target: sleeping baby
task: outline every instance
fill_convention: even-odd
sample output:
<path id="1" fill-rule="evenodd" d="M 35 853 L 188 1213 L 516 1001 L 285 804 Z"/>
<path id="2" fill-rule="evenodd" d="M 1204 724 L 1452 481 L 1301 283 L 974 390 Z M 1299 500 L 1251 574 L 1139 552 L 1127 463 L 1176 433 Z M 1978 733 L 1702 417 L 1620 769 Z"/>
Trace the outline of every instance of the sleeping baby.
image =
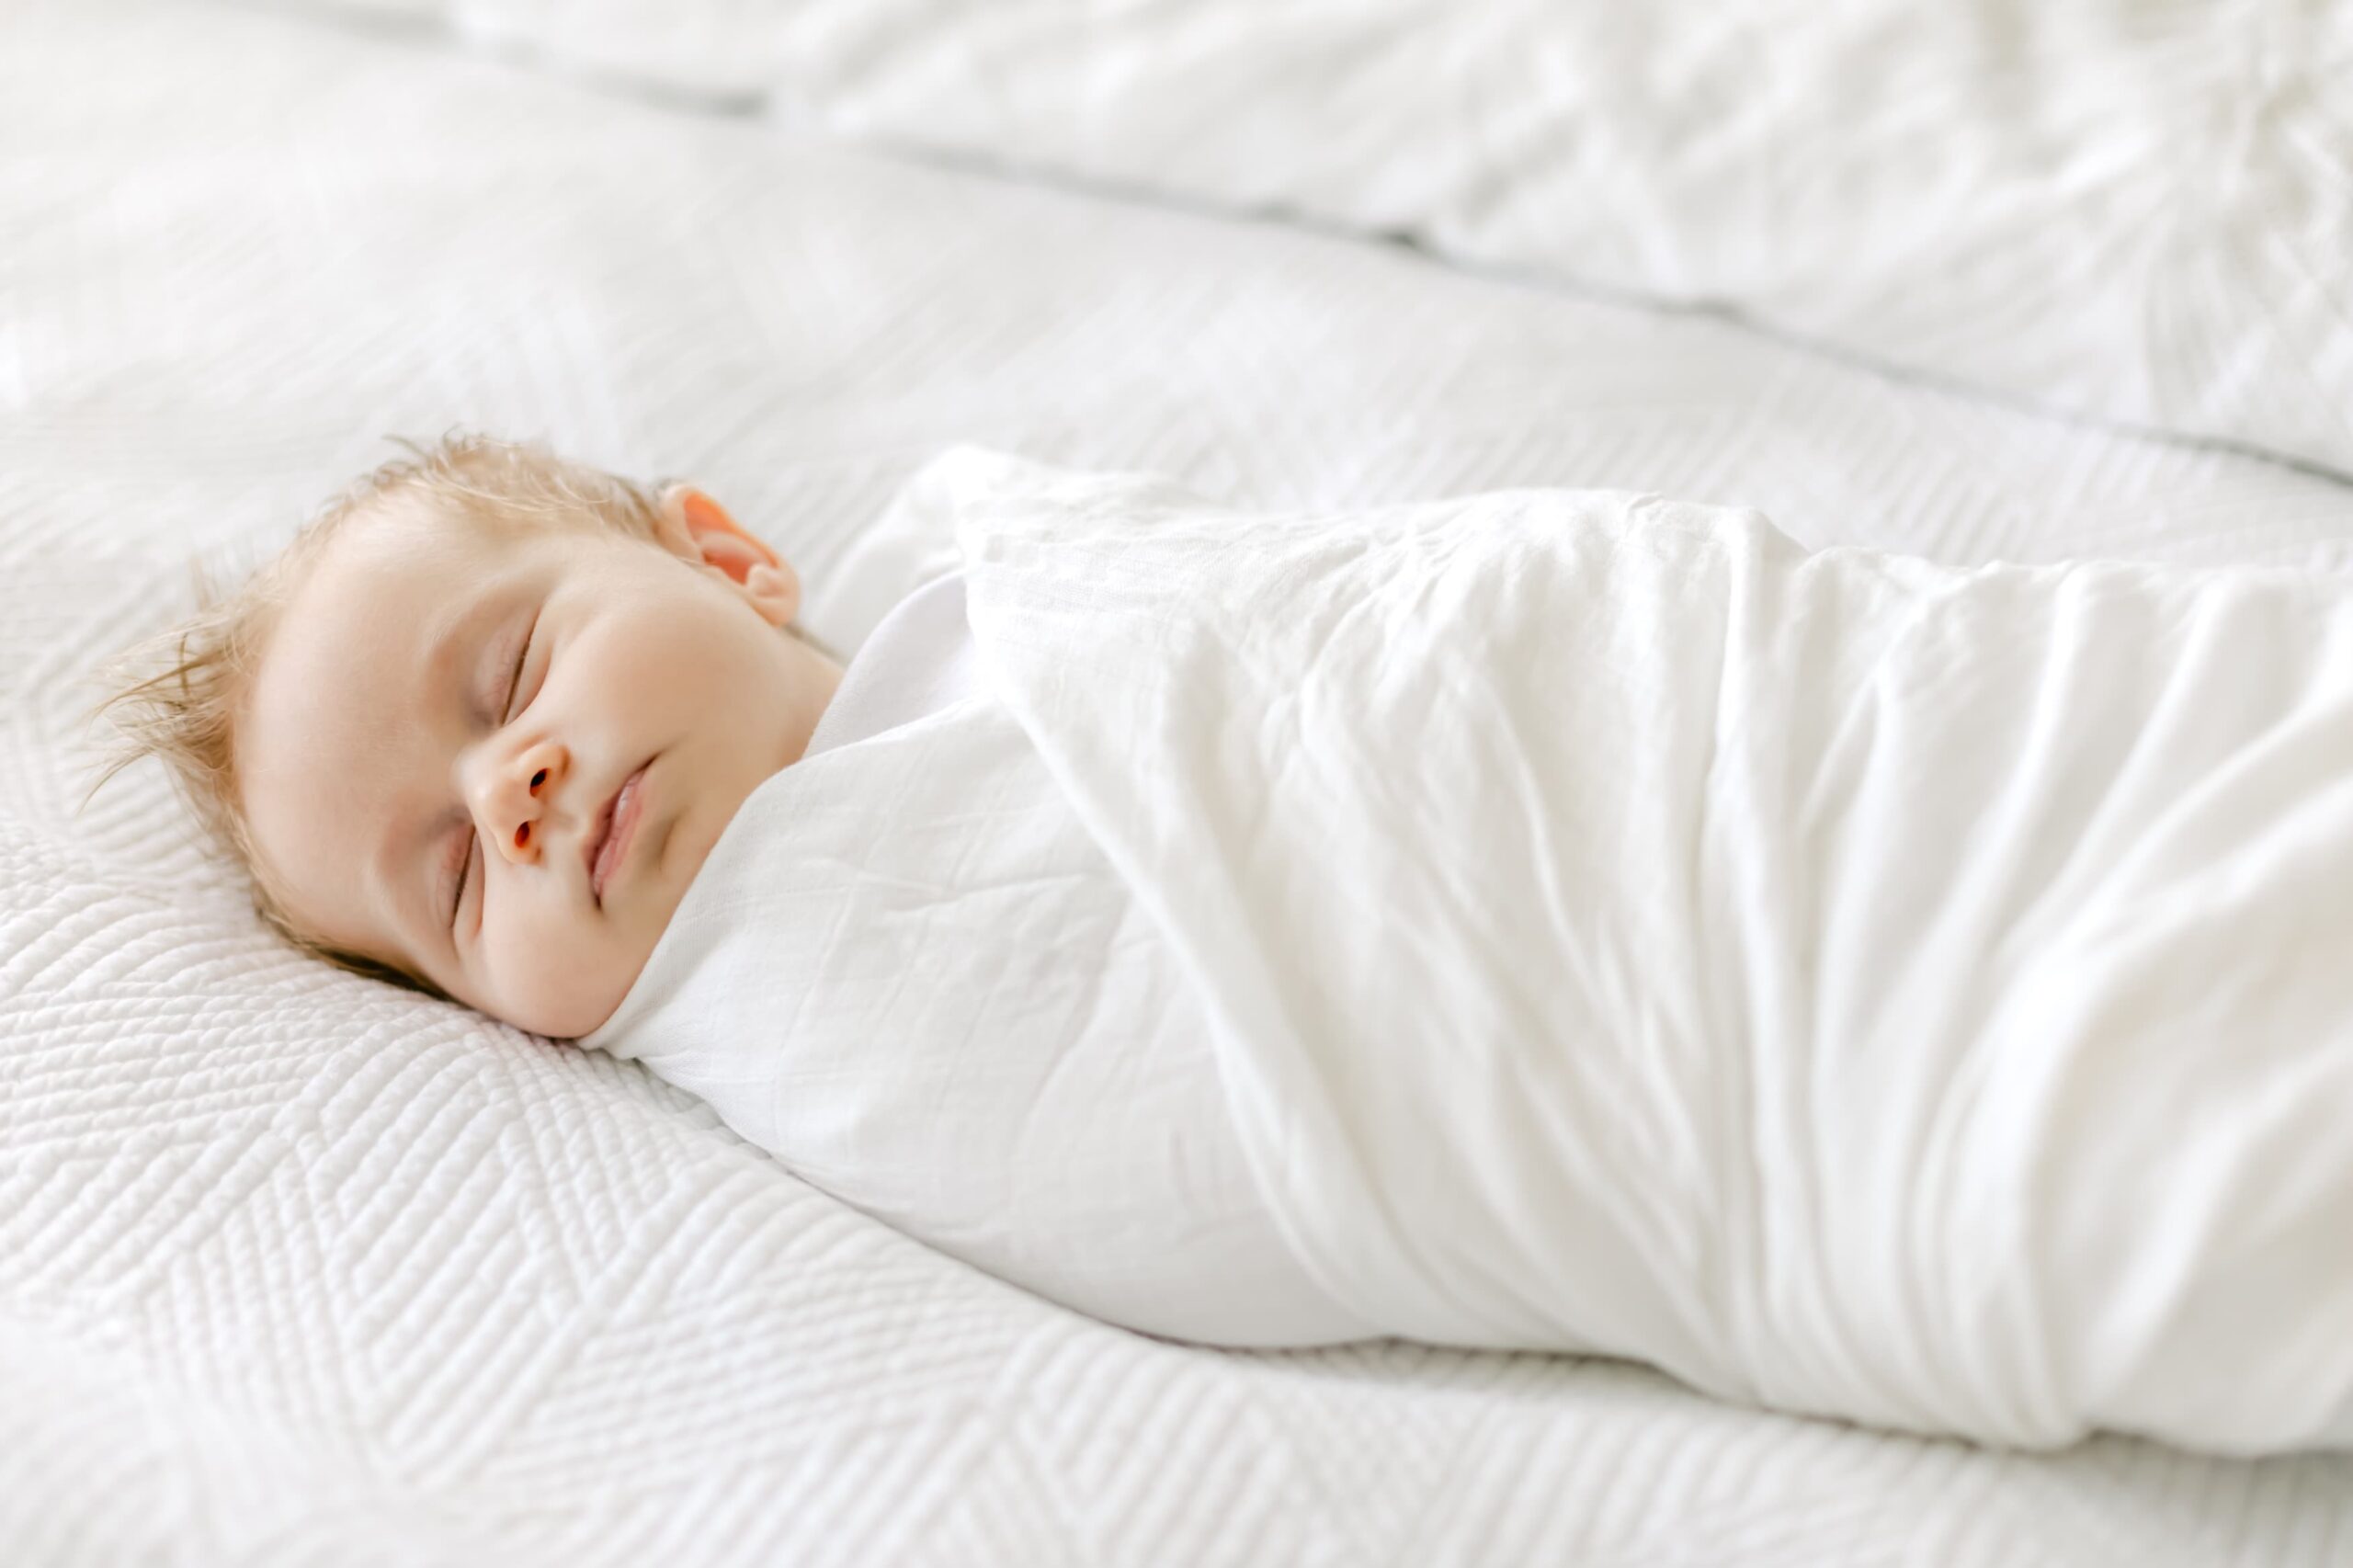
<path id="1" fill-rule="evenodd" d="M 1724 1400 L 1998 1444 L 2051 1448 L 2105 1427 L 2233 1454 L 2353 1447 L 2353 587 L 2308 573 L 2094 562 L 1965 568 L 1858 550 L 1805 551 L 1757 514 L 1613 491 L 1521 490 L 1352 512 L 1248 514 L 1145 475 L 1086 474 L 961 448 L 915 475 L 877 538 L 930 547 L 862 619 L 847 667 L 801 631 L 794 569 L 695 487 L 652 490 L 523 446 L 462 438 L 378 471 L 244 588 L 171 635 L 116 712 L 248 871 L 264 918 L 318 957 L 647 1065 L 820 1187 L 980 1268 L 1110 1323 L 1196 1344 L 1302 1346 L 1374 1337 L 1637 1358 Z"/>

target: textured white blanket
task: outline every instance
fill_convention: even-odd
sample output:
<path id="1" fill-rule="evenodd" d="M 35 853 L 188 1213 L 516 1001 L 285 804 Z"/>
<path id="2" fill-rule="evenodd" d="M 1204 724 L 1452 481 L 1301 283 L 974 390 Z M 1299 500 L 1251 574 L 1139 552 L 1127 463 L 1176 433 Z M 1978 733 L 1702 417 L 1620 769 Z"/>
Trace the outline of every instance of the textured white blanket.
<path id="1" fill-rule="evenodd" d="M 1610 492 L 1518 491 L 1369 513 L 1272 517 L 1222 511 L 1154 479 L 1069 473 L 967 448 L 912 482 L 959 519 L 975 639 L 1011 724 L 938 720 L 832 754 L 757 830 L 822 870 L 746 884 L 659 950 L 641 987 L 699 1050 L 688 1086 L 817 1181 L 896 1187 L 891 1218 L 1053 1293 L 1051 1218 L 989 1209 L 915 1130 L 832 1123 L 810 1089 L 831 1074 L 894 1075 L 904 1037 L 946 1027 L 983 1058 L 1207 1028 L 1231 1116 L 1270 1217 L 1330 1298 L 1378 1330 L 1442 1344 L 1626 1355 L 1737 1401 L 2012 1445 L 2059 1446 L 2107 1427 L 2238 1454 L 2353 1444 L 2353 971 L 2336 947 L 2353 887 L 2353 587 L 2338 578 L 2255 568 L 2194 572 L 2119 562 L 1965 570 L 1862 551 L 1804 551 L 1758 515 Z M 1181 1128 L 1014 1094 L 952 1108 L 1040 1161 L 1083 1162 Z M 1185 1219 L 1148 1183 L 1103 1181 L 1141 1234 L 1180 1251 Z M 1026 734 L 1063 798 L 1019 800 L 1022 756 Z M 802 1036 L 864 1040 L 864 1058 L 807 1065 Z"/>

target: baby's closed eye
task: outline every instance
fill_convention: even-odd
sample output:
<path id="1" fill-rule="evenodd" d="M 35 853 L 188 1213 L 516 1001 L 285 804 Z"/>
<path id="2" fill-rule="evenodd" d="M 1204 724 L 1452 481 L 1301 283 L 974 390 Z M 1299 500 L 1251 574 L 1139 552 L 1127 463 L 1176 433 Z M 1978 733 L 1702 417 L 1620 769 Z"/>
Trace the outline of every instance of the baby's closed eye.
<path id="1" fill-rule="evenodd" d="M 527 625 L 510 665 L 508 679 L 504 696 L 497 706 L 501 723 L 509 722 L 521 710 L 517 707 L 517 699 L 521 690 L 523 677 L 537 634 L 540 616 L 535 610 L 531 619 Z M 526 699 L 520 707 L 527 709 L 529 703 Z"/>
<path id="2" fill-rule="evenodd" d="M 441 880 L 455 881 L 448 901 L 448 925 L 455 931 L 463 908 L 466 888 L 472 879 L 479 846 L 479 835 L 470 824 L 457 835 L 451 850 L 444 858 Z M 536 609 L 517 640 L 512 658 L 506 662 L 507 676 L 501 697 L 485 708 L 498 711 L 500 725 L 508 723 L 529 707 L 528 698 L 517 705 L 538 631 L 540 616 Z M 518 826 L 518 847 L 529 839 L 529 824 Z"/>

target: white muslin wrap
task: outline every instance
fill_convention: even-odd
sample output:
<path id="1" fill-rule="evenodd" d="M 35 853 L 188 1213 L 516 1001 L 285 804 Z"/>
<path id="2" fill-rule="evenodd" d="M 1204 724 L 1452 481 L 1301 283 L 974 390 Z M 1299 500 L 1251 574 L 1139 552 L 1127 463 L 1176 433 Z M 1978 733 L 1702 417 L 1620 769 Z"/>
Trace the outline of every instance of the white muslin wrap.
<path id="1" fill-rule="evenodd" d="M 1214 1066 L 1224 1113 L 1265 1222 L 1309 1281 L 1301 1319 L 1450 1344 L 1637 1358 L 1725 1399 L 2037 1448 L 2110 1427 L 2228 1453 L 2353 1446 L 2353 582 L 2282 571 L 2091 563 L 1962 569 L 1852 550 L 1805 551 L 1756 514 L 1616 493 L 1522 490 L 1343 515 L 1246 515 L 1145 476 L 1078 474 L 962 448 L 913 480 L 908 504 L 953 524 L 985 697 L 786 769 L 732 824 L 620 1013 L 588 1042 L 635 1051 L 819 1185 L 893 1185 L 890 1219 L 1051 1295 L 1058 1238 L 970 1203 L 914 1135 L 822 1117 L 833 1074 L 883 1076 L 928 1033 L 951 1030 L 962 1052 L 1176 1055 Z M 1045 1082 L 1028 1103 L 972 1103 L 1030 1159 L 1103 1159 L 1113 1143 L 1186 1137 L 1140 1108 L 1116 1140 L 1050 1123 Z M 1101 1182 L 1102 1202 L 1145 1228 L 1170 1223 L 1159 1179 L 1133 1166 Z"/>

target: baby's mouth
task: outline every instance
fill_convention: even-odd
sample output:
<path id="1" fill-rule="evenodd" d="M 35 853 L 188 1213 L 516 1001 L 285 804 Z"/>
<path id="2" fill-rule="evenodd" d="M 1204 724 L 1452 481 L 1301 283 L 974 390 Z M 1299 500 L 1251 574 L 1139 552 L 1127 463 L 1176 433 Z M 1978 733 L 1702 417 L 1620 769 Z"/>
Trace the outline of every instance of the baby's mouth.
<path id="1" fill-rule="evenodd" d="M 595 829 L 583 847 L 592 899 L 601 907 L 603 891 L 610 876 L 627 852 L 641 813 L 642 782 L 650 760 L 627 777 L 600 812 Z"/>

